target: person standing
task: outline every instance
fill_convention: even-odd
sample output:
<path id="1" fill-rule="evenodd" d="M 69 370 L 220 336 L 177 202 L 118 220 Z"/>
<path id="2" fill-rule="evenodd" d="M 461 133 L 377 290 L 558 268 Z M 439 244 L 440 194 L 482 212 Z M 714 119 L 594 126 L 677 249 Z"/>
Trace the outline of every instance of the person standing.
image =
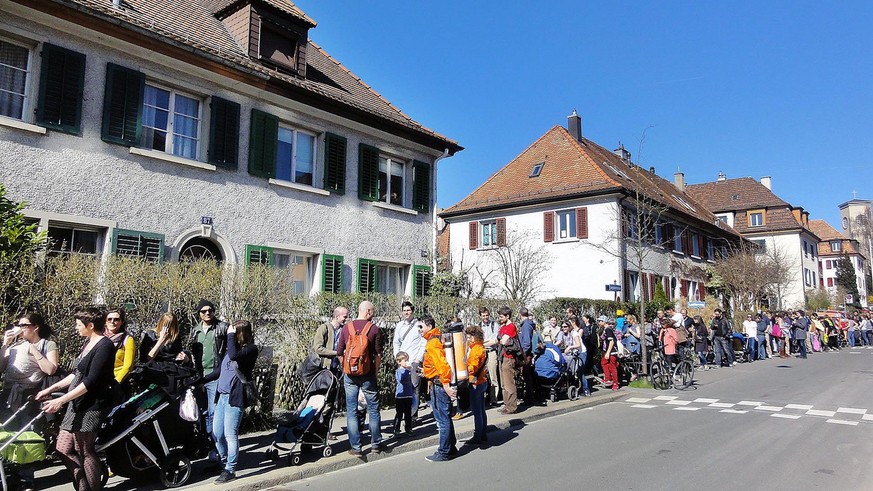
<path id="1" fill-rule="evenodd" d="M 524 383 L 524 399 L 527 404 L 534 403 L 539 396 L 536 387 L 536 379 L 534 376 L 534 368 L 533 363 L 535 346 L 534 341 L 536 325 L 527 308 L 523 307 L 519 310 L 520 321 L 520 325 L 518 329 L 518 336 L 524 355 L 524 362 L 522 368 L 522 376 Z"/>
<path id="2" fill-rule="evenodd" d="M 313 337 L 311 345 L 312 349 L 321 358 L 322 368 L 326 369 L 330 369 L 337 375 L 339 371 L 339 361 L 336 350 L 340 331 L 343 327 L 350 313 L 347 308 L 340 306 L 334 309 L 330 320 L 320 325 Z"/>
<path id="3" fill-rule="evenodd" d="M 73 373 L 37 394 L 37 401 L 49 398 L 52 393 L 68 388 L 67 393 L 60 397 L 43 401 L 42 409 L 50 414 L 57 413 L 66 403 L 71 403 L 67 410 L 61 423 L 56 448 L 63 463 L 72 474 L 77 491 L 100 491 L 103 487 L 101 477 L 103 466 L 96 452 L 95 445 L 98 430 L 102 421 L 115 402 L 112 388 L 115 383 L 114 373 L 115 345 L 104 335 L 106 312 L 94 307 L 79 309 L 74 315 L 77 333 L 87 340 L 76 360 Z"/>
<path id="4" fill-rule="evenodd" d="M 480 321 L 480 325 L 484 334 L 484 345 L 487 355 L 487 366 L 489 381 L 489 398 L 491 407 L 498 405 L 498 397 L 500 393 L 499 362 L 498 353 L 499 349 L 498 332 L 500 327 L 494 320 L 490 318 L 490 312 L 488 308 L 483 306 L 479 309 Z"/>
<path id="5" fill-rule="evenodd" d="M 394 357 L 398 367 L 395 372 L 396 385 L 395 394 L 395 416 L 393 424 L 393 437 L 395 438 L 400 435 L 401 424 L 405 424 L 405 433 L 407 436 L 412 435 L 412 426 L 413 394 L 415 389 L 412 383 L 411 370 L 408 353 L 401 351 Z"/>
<path id="6" fill-rule="evenodd" d="M 802 310 L 799 310 L 794 313 L 792 327 L 793 338 L 795 339 L 799 352 L 798 358 L 807 359 L 807 352 L 806 339 L 808 334 L 810 323 L 808 318 L 806 318 Z"/>
<path id="7" fill-rule="evenodd" d="M 456 445 L 457 441 L 452 420 L 450 413 L 452 401 L 457 395 L 456 389 L 451 385 L 452 377 L 451 369 L 447 360 L 441 334 L 436 328 L 433 318 L 429 316 L 424 316 L 422 334 L 426 341 L 425 353 L 423 363 L 423 372 L 429 386 L 431 396 L 430 402 L 439 435 L 439 444 L 436 452 L 426 457 L 429 462 L 441 462 L 449 460 L 458 453 Z"/>
<path id="8" fill-rule="evenodd" d="M 744 333 L 746 337 L 746 345 L 745 349 L 748 356 L 749 362 L 754 361 L 757 357 L 757 323 L 753 318 L 752 314 L 748 314 L 743 322 Z"/>
<path id="9" fill-rule="evenodd" d="M 134 338 L 126 332 L 126 311 L 121 307 L 112 309 L 107 312 L 105 333 L 110 339 L 116 347 L 116 357 L 114 365 L 114 377 L 120 383 L 133 366 L 136 354 Z"/>
<path id="10" fill-rule="evenodd" d="M 200 300 L 195 309 L 200 321 L 192 331 L 191 350 L 194 364 L 201 376 L 211 374 L 224 357 L 227 348 L 226 344 L 228 324 L 218 319 L 214 305 L 209 300 Z M 212 435 L 212 421 L 215 407 L 217 380 L 213 380 L 203 385 L 205 392 L 207 412 L 205 423 L 206 434 Z"/>
<path id="11" fill-rule="evenodd" d="M 605 385 L 611 385 L 614 392 L 620 389 L 620 382 L 618 376 L 618 365 L 617 348 L 618 340 L 615 333 L 614 321 L 607 321 L 602 336 L 602 344 L 603 354 L 601 360 L 601 365 L 603 369 Z"/>
<path id="12" fill-rule="evenodd" d="M 501 349 L 500 358 L 500 370 L 504 407 L 497 412 L 504 414 L 513 414 L 517 412 L 517 389 L 515 380 L 517 375 L 517 359 L 524 356 L 522 348 L 518 338 L 518 332 L 515 326 L 511 321 L 512 310 L 507 306 L 503 306 L 498 309 L 498 321 L 501 327 L 498 333 L 499 344 Z"/>
<path id="13" fill-rule="evenodd" d="M 420 333 L 419 324 L 414 315 L 415 307 L 410 301 L 404 301 L 401 306 L 401 319 L 395 326 L 393 345 L 393 354 L 396 359 L 401 350 L 407 354 L 410 367 L 411 382 L 414 388 L 411 403 L 413 421 L 418 419 L 420 383 L 419 371 L 424 357 L 425 341 Z"/>
<path id="14" fill-rule="evenodd" d="M 564 347 L 564 353 L 569 356 L 572 356 L 574 361 L 570 364 L 571 366 L 572 376 L 579 380 L 582 390 L 582 395 L 586 397 L 590 396 L 590 390 L 585 370 L 588 353 L 582 338 L 582 329 L 577 323 L 577 318 L 573 316 L 568 319 L 561 327 L 568 326 L 572 328 L 568 333 L 568 341 L 566 347 Z M 627 316 L 632 319 L 633 315 Z"/>
<path id="15" fill-rule="evenodd" d="M 244 384 L 252 380 L 254 368 L 257 360 L 258 350 L 255 344 L 251 323 L 247 321 L 237 321 L 227 328 L 226 339 L 226 353 L 213 371 L 204 378 L 204 382 L 217 381 L 216 391 L 215 410 L 213 422 L 213 434 L 220 461 L 224 463 L 224 468 L 214 483 L 219 484 L 230 482 L 236 478 L 236 470 L 239 458 L 239 440 L 238 433 L 243 414 L 245 408 L 256 403 L 247 398 Z"/>
<path id="16" fill-rule="evenodd" d="M 728 366 L 735 364 L 733 357 L 733 352 L 731 344 L 731 330 L 727 320 L 724 316 L 723 312 L 720 308 L 716 308 L 711 323 L 710 328 L 713 338 L 712 338 L 715 354 L 715 367 Z"/>
<path id="17" fill-rule="evenodd" d="M 692 330 L 694 334 L 695 350 L 699 359 L 701 369 L 706 370 L 707 368 L 707 344 L 709 337 L 709 333 L 704 321 L 700 315 L 696 315 L 693 319 Z"/>
<path id="18" fill-rule="evenodd" d="M 465 443 L 471 445 L 480 445 L 487 442 L 486 430 L 487 426 L 487 418 L 485 406 L 485 398 L 488 391 L 489 382 L 485 370 L 487 363 L 487 357 L 484 345 L 484 333 L 479 326 L 471 325 L 464 329 L 469 348 L 467 359 L 468 380 L 470 385 L 470 403 L 474 424 L 473 436 Z"/>
<path id="19" fill-rule="evenodd" d="M 371 439 L 371 451 L 376 454 L 383 453 L 381 430 L 381 420 L 379 406 L 377 372 L 381 365 L 382 339 L 380 329 L 372 322 L 375 312 L 375 308 L 372 302 L 364 301 L 359 304 L 357 319 L 347 323 L 341 332 L 337 347 L 337 353 L 342 357 L 343 381 L 345 390 L 347 427 L 350 445 L 349 454 L 359 457 L 363 456 L 359 423 L 356 414 L 359 393 L 363 392 L 366 401 Z"/>

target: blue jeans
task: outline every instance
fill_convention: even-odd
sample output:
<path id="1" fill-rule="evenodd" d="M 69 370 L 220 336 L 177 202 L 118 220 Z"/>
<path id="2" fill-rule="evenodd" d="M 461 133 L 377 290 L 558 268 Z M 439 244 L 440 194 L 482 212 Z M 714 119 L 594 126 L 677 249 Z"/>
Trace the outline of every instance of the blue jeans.
<path id="1" fill-rule="evenodd" d="M 437 381 L 431 384 L 431 406 L 434 418 L 436 422 L 439 434 L 439 446 L 437 452 L 443 458 L 448 459 L 456 446 L 457 441 L 450 412 L 451 408 L 451 400 L 440 382 Z"/>
<path id="2" fill-rule="evenodd" d="M 626 340 L 626 346 L 628 350 L 632 353 L 636 354 L 640 354 L 641 348 L 640 350 L 640 345 L 639 341 L 635 338 L 629 336 L 625 338 L 624 337 L 623 342 Z"/>
<path id="3" fill-rule="evenodd" d="M 575 374 L 579 379 L 581 381 L 583 393 L 587 393 L 591 391 L 590 390 L 587 378 L 585 375 L 585 371 L 584 368 L 586 364 L 587 360 L 587 352 L 578 352 L 579 365 Z M 639 349 L 639 343 L 636 343 L 637 349 Z"/>
<path id="4" fill-rule="evenodd" d="M 486 439 L 487 419 L 485 404 L 485 397 L 488 392 L 490 383 L 486 382 L 475 386 L 471 386 L 470 393 L 470 404 L 474 422 L 474 431 L 471 439 L 481 441 Z"/>
<path id="5" fill-rule="evenodd" d="M 362 447 L 360 430 L 356 413 L 358 401 L 359 391 L 363 391 L 367 403 L 367 407 L 372 446 L 379 445 L 382 439 L 380 429 L 381 421 L 380 416 L 377 383 L 374 375 L 358 376 L 352 376 L 345 374 L 343 378 L 346 398 L 347 429 L 352 449 L 359 452 Z"/>
<path id="6" fill-rule="evenodd" d="M 218 402 L 215 406 L 214 410 L 213 427 L 213 436 L 215 440 L 217 450 L 221 460 L 226 462 L 225 466 L 225 470 L 232 473 L 235 472 L 238 460 L 239 452 L 239 442 L 238 431 L 243 413 L 243 409 L 229 404 L 229 394 L 220 394 Z"/>
<path id="7" fill-rule="evenodd" d="M 850 331 L 852 330 L 848 331 L 848 342 L 850 347 L 854 347 L 856 343 L 855 338 L 856 331 Z"/>
<path id="8" fill-rule="evenodd" d="M 747 337 L 746 342 L 746 351 L 749 357 L 749 360 L 752 361 L 757 359 L 757 341 L 756 337 Z"/>
<path id="9" fill-rule="evenodd" d="M 757 335 L 758 351 L 758 359 L 762 359 L 762 360 L 767 358 L 766 349 L 766 335 Z"/>
<path id="10" fill-rule="evenodd" d="M 216 405 L 215 398 L 217 390 L 218 380 L 215 380 L 202 385 L 206 393 L 207 404 L 206 429 L 207 434 L 212 434 L 213 430 L 212 426 Z"/>

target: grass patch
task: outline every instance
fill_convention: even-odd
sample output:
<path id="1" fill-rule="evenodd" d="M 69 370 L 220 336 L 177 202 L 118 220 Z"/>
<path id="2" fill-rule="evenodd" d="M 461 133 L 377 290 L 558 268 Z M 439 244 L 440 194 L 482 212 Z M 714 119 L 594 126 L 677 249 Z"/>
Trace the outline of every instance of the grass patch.
<path id="1" fill-rule="evenodd" d="M 636 388 L 652 389 L 653 387 L 648 378 L 639 378 L 639 379 L 632 381 L 628 384 L 629 387 Z"/>

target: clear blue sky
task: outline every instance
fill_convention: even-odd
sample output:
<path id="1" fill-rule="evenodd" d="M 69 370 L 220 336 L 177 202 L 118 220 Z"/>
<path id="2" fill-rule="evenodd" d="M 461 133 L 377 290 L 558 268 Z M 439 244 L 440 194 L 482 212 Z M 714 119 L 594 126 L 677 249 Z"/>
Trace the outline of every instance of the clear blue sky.
<path id="1" fill-rule="evenodd" d="M 650 125 L 639 163 L 669 180 L 681 168 L 689 184 L 712 181 L 720 170 L 733 177 L 772 175 L 775 194 L 838 226 L 838 206 L 858 191 L 858 198 L 873 199 L 871 160 L 873 120 L 873 2 L 752 2 L 657 2 L 557 0 L 551 1 L 439 1 L 381 0 L 363 1 L 300 0 L 295 3 L 319 23 L 310 37 L 399 108 L 426 126 L 458 141 L 466 149 L 439 164 L 438 205 L 445 208 L 459 201 L 551 127 L 564 124 L 574 107 L 582 117 L 585 136 L 612 150 L 620 140 L 638 159 L 640 135 Z"/>

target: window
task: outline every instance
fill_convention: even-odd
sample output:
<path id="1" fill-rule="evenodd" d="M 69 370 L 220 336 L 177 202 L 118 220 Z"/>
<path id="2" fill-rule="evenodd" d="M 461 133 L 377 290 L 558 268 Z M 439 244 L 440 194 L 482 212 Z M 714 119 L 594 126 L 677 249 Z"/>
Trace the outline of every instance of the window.
<path id="1" fill-rule="evenodd" d="M 842 250 L 842 245 L 840 241 L 832 241 L 830 244 L 832 253 L 833 252 L 841 252 Z"/>
<path id="2" fill-rule="evenodd" d="M 706 238 L 706 259 L 711 260 L 715 259 L 715 247 L 714 242 L 712 238 Z"/>
<path id="3" fill-rule="evenodd" d="M 624 293 L 626 301 L 633 302 L 639 301 L 641 293 L 640 288 L 641 286 L 639 280 L 639 273 L 635 271 L 626 271 L 626 288 L 624 289 Z"/>
<path id="4" fill-rule="evenodd" d="M 825 269 L 829 269 L 828 270 L 832 269 L 832 261 L 830 260 L 826 260 L 825 263 Z"/>
<path id="5" fill-rule="evenodd" d="M 0 115 L 20 120 L 24 119 L 29 112 L 28 87 L 30 83 L 30 58 L 31 49 L 0 38 Z"/>
<path id="6" fill-rule="evenodd" d="M 480 222 L 481 232 L 481 242 L 482 247 L 488 247 L 497 246 L 497 226 L 496 221 L 486 221 Z"/>
<path id="7" fill-rule="evenodd" d="M 364 259 L 359 259 L 358 264 L 358 291 L 361 293 L 379 293 L 393 295 L 404 295 L 407 277 L 408 266 L 402 265 L 384 263 L 380 263 L 376 261 Z"/>
<path id="8" fill-rule="evenodd" d="M 198 159 L 198 150 L 200 142 L 201 104 L 199 99 L 147 83 L 143 93 L 142 134 L 141 145 L 147 148 L 194 160 Z"/>
<path id="9" fill-rule="evenodd" d="M 728 225 L 729 219 L 728 215 L 717 215 L 717 219 L 722 222 Z"/>
<path id="10" fill-rule="evenodd" d="M 637 240 L 639 236 L 638 218 L 636 214 L 632 212 L 628 212 L 630 213 L 625 214 L 626 226 L 626 235 L 628 239 L 633 240 Z"/>
<path id="11" fill-rule="evenodd" d="M 833 287 L 834 285 L 834 278 L 827 278 L 827 286 L 829 287 Z"/>
<path id="12" fill-rule="evenodd" d="M 683 248 L 683 231 L 677 227 L 673 227 L 673 251 L 676 252 L 681 252 L 679 253 L 685 252 Z"/>
<path id="13" fill-rule="evenodd" d="M 808 243 L 805 241 L 803 241 L 802 244 L 803 252 L 805 257 L 808 257 L 809 255 Z"/>
<path id="14" fill-rule="evenodd" d="M 533 166 L 533 167 L 529 176 L 530 178 L 534 178 L 539 176 L 544 166 L 544 161 L 543 163 L 539 163 Z"/>
<path id="15" fill-rule="evenodd" d="M 311 186 L 313 182 L 314 164 L 316 157 L 316 135 L 308 132 L 281 125 L 278 128 L 278 141 L 276 155 L 275 179 L 283 180 Z"/>
<path id="16" fill-rule="evenodd" d="M 749 227 L 758 227 L 764 225 L 764 215 L 762 211 L 755 212 L 749 212 Z"/>
<path id="17" fill-rule="evenodd" d="M 259 56 L 261 59 L 289 69 L 296 70 L 296 59 L 297 39 L 293 37 L 282 28 L 268 21 L 261 23 L 261 31 L 258 49 L 259 49 Z"/>
<path id="18" fill-rule="evenodd" d="M 759 239 L 757 240 L 753 240 L 751 241 L 757 245 L 757 252 L 761 253 L 766 251 L 766 241 L 763 239 Z"/>
<path id="19" fill-rule="evenodd" d="M 103 231 L 99 230 L 71 227 L 49 226 L 47 231 L 49 240 L 49 255 L 58 255 L 71 253 L 96 256 L 102 253 Z"/>
<path id="20" fill-rule="evenodd" d="M 413 296 L 418 297 L 429 296 L 432 276 L 431 273 L 431 268 L 427 266 L 413 266 L 413 279 L 414 283 L 413 288 Z"/>
<path id="21" fill-rule="evenodd" d="M 388 203 L 399 206 L 403 206 L 404 200 L 404 192 L 405 162 L 387 157 L 379 156 L 379 172 L 378 176 L 379 194 L 379 200 Z"/>
<path id="22" fill-rule="evenodd" d="M 164 257 L 164 236 L 160 234 L 149 233 L 130 230 L 114 229 L 112 236 L 112 252 L 121 256 L 136 257 L 155 262 L 162 262 Z"/>
<path id="23" fill-rule="evenodd" d="M 685 199 L 674 194 L 673 193 L 672 197 L 683 206 L 689 210 L 696 213 L 696 209 L 689 204 Z"/>
<path id="24" fill-rule="evenodd" d="M 562 239 L 575 238 L 576 236 L 576 214 L 575 210 L 568 210 L 564 211 L 560 211 L 555 213 L 557 221 L 556 226 L 556 235 L 558 240 Z"/>
<path id="25" fill-rule="evenodd" d="M 693 256 L 700 257 L 701 255 L 701 246 L 700 235 L 696 233 L 691 233 L 691 249 L 692 247 L 691 253 Z"/>
<path id="26" fill-rule="evenodd" d="M 664 240 L 665 224 L 657 223 L 654 228 L 655 230 L 655 245 L 661 246 L 664 245 Z"/>
<path id="27" fill-rule="evenodd" d="M 268 246 L 246 245 L 246 264 L 259 264 L 279 269 L 286 269 L 290 271 L 292 287 L 290 292 L 294 295 L 305 295 L 310 293 L 314 275 L 314 255 L 312 254 L 273 248 Z"/>

